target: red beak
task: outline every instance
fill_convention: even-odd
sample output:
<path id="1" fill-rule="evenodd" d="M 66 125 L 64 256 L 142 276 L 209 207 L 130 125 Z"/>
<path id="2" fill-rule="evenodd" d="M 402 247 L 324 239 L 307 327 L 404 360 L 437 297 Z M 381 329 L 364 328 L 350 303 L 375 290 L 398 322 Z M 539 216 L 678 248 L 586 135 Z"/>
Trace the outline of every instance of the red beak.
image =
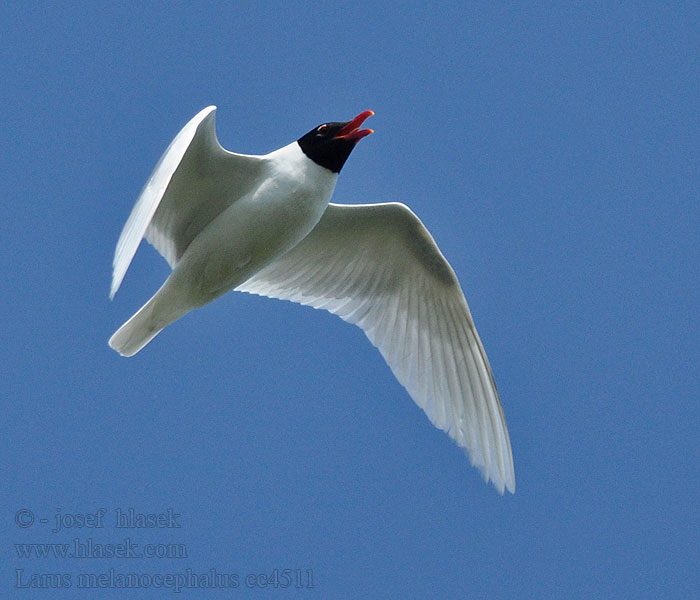
<path id="1" fill-rule="evenodd" d="M 374 115 L 374 112 L 370 110 L 366 110 L 358 115 L 344 126 L 334 138 L 346 138 L 357 141 L 366 136 L 373 133 L 373 129 L 366 129 L 360 130 L 359 128 L 366 119 Z"/>

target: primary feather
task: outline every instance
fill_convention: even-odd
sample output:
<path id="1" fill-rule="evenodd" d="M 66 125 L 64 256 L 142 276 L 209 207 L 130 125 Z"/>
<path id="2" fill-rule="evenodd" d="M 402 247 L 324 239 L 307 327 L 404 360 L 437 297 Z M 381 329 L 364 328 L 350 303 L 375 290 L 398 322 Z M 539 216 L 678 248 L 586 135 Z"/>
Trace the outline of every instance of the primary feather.
<path id="1" fill-rule="evenodd" d="M 473 464 L 502 492 L 506 488 L 513 493 L 515 487 L 512 454 L 504 417 L 490 366 L 457 278 L 425 227 L 409 208 L 399 203 L 361 205 L 330 204 L 317 226 L 302 242 L 241 285 L 236 290 L 292 301 L 326 310 L 361 328 L 381 353 L 399 381 L 436 426 L 445 431 L 462 447 L 467 448 Z"/>

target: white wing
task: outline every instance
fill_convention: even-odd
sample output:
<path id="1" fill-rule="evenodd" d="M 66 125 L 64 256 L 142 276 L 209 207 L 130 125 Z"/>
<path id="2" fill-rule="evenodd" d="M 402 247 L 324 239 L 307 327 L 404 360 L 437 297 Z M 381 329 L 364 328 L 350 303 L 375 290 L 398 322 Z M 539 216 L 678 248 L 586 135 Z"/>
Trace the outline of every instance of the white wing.
<path id="1" fill-rule="evenodd" d="M 462 447 L 468 450 L 472 462 L 503 494 L 504 487 L 514 493 L 515 483 L 511 446 L 503 413 L 490 367 L 467 304 L 454 272 L 419 219 L 402 203 L 367 205 L 330 205 L 318 225 L 301 243 L 236 289 L 242 291 L 293 301 L 327 310 L 360 327 L 379 350 L 400 382 L 437 427 L 445 431 Z"/>
<path id="2" fill-rule="evenodd" d="M 248 191 L 254 185 L 264 162 L 258 157 L 231 153 L 223 149 L 216 138 L 215 125 L 216 106 L 210 106 L 199 112 L 178 134 L 168 147 L 149 178 L 122 231 L 115 251 L 110 299 L 116 293 L 144 235 L 173 267 L 199 232 L 221 212 Z"/>

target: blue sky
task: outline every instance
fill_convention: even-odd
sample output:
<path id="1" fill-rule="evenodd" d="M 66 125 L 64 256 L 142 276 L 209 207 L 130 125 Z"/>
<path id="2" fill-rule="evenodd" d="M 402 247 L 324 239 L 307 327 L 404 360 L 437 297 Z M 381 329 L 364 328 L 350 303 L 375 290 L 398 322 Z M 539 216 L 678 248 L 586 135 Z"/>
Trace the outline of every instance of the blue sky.
<path id="1" fill-rule="evenodd" d="M 76 587 L 79 573 L 228 573 L 240 576 L 237 590 L 185 589 L 187 598 L 686 598 L 699 596 L 700 452 L 698 392 L 699 98 L 699 10 L 696 3 L 526 3 L 333 3 L 149 3 L 3 6 L 0 71 L 2 210 L 2 356 L 2 597 L 90 598 L 94 592 Z M 372 108 L 375 133 L 357 147 L 338 180 L 336 203 L 404 201 L 423 219 L 462 282 L 499 386 L 513 446 L 518 492 L 502 497 L 483 482 L 462 451 L 427 421 L 359 330 L 320 310 L 232 293 L 176 322 L 134 359 L 123 359 L 106 346 L 110 334 L 154 292 L 168 273 L 167 264 L 144 243 L 113 302 L 107 300 L 114 246 L 135 199 L 161 153 L 186 121 L 208 104 L 218 104 L 218 136 L 226 149 L 261 154 L 285 145 L 324 120 L 343 120 Z M 126 537 L 139 544 L 184 544 L 187 558 L 26 558 L 14 544 L 123 543 Z M 248 588 L 246 575 L 312 569 L 314 589 Z M 174 509 L 181 528 L 123 529 L 114 528 L 116 509 L 149 514 Z M 105 508 L 104 527 L 53 531 L 55 514 L 93 514 Z M 24 583 L 34 574 L 68 574 L 72 585 L 60 591 L 18 589 L 17 568 Z M 100 589 L 101 598 L 172 597 L 171 589 Z"/>

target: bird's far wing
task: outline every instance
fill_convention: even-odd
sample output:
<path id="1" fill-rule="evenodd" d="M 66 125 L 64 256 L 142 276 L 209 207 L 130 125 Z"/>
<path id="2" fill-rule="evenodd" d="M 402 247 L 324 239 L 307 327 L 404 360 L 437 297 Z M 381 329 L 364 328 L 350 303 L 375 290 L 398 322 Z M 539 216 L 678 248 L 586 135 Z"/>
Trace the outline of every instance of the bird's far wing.
<path id="1" fill-rule="evenodd" d="M 173 267 L 197 234 L 222 211 L 247 192 L 253 185 L 262 168 L 262 157 L 235 154 L 224 150 L 216 139 L 215 124 L 216 106 L 210 106 L 201 111 L 185 125 L 165 151 L 145 185 L 122 231 L 115 250 L 110 298 L 116 293 L 144 235 Z"/>
<path id="2" fill-rule="evenodd" d="M 515 481 L 510 440 L 490 366 L 456 275 L 421 222 L 403 203 L 366 205 L 330 205 L 318 225 L 303 241 L 236 289 L 240 291 L 289 300 L 327 310 L 360 327 L 379 350 L 400 382 L 437 427 L 445 431 L 462 447 L 467 449 L 471 460 L 502 494 L 505 488 L 514 493 Z"/>

